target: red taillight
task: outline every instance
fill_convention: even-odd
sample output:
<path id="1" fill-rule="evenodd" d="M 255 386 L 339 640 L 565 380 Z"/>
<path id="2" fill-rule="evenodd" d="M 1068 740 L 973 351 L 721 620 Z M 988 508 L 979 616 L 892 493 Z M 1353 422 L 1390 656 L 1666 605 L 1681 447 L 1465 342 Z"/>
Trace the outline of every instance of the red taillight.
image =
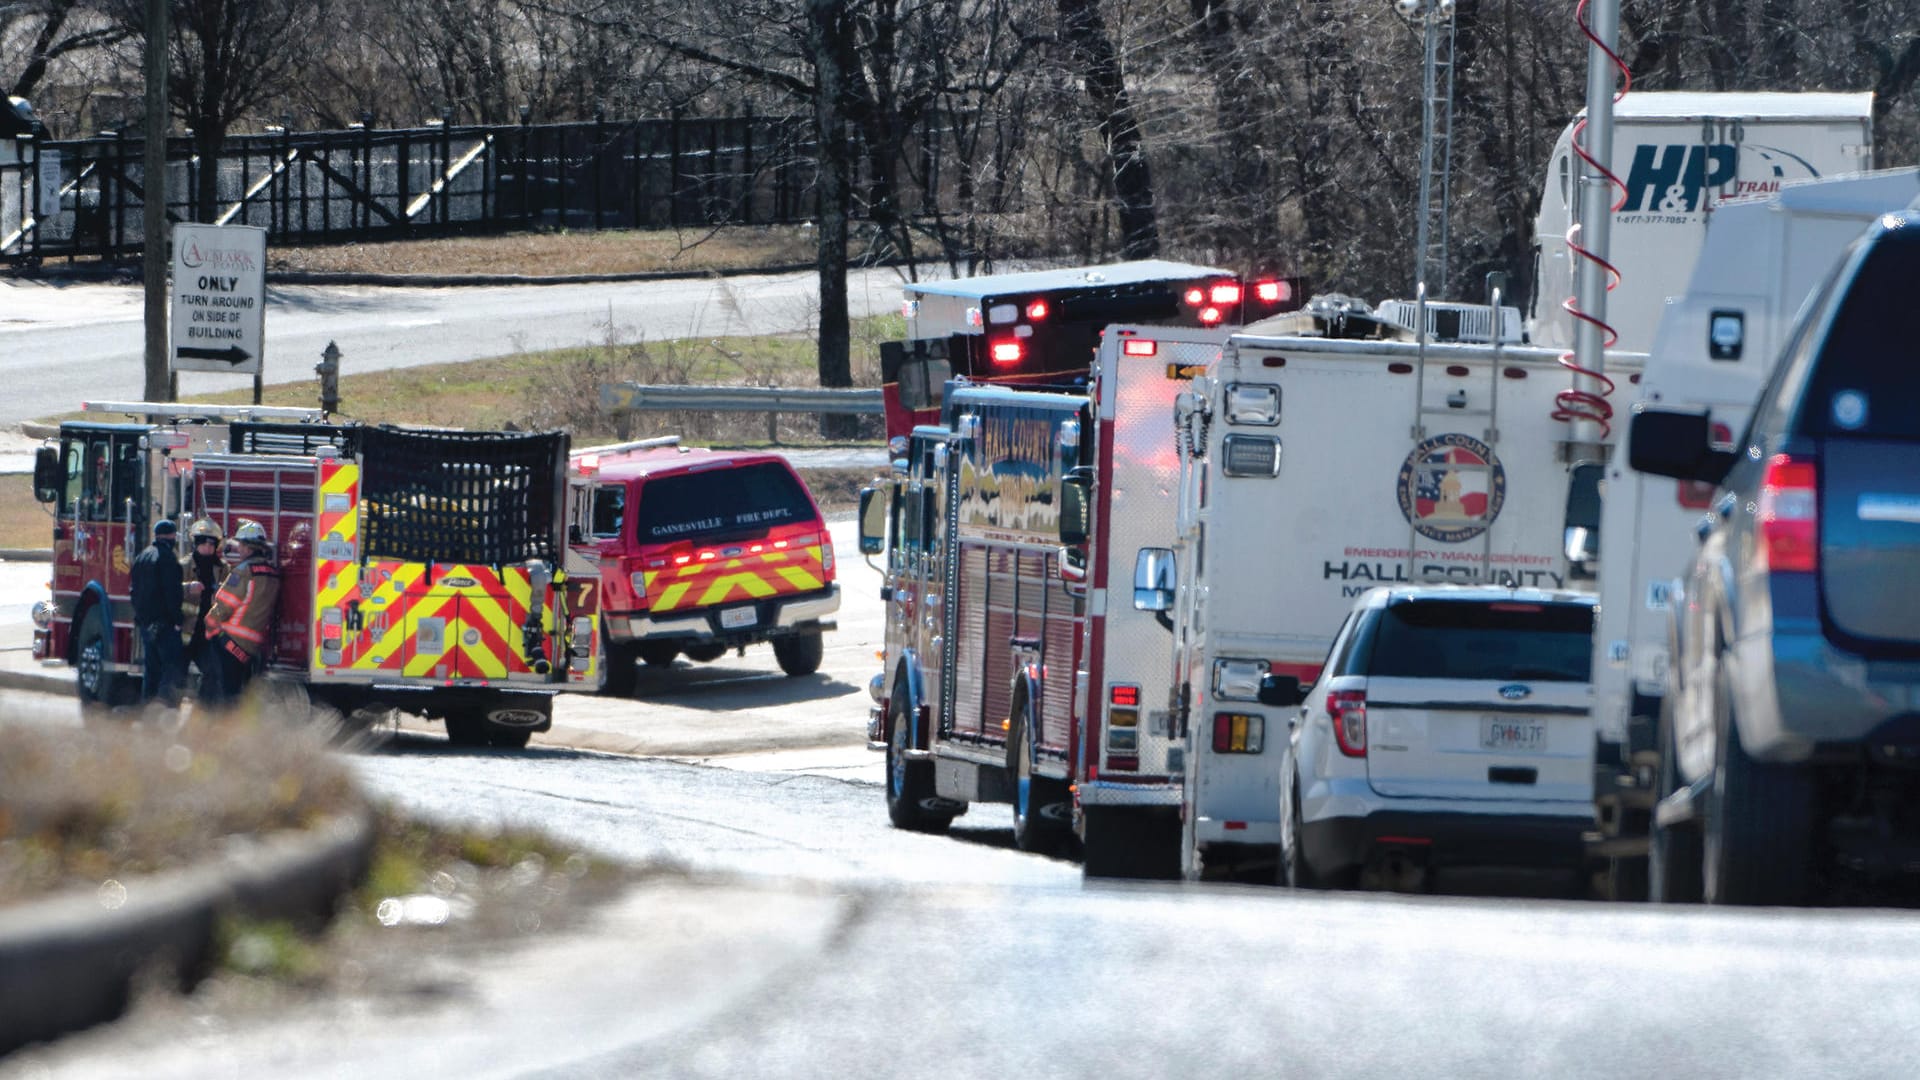
<path id="1" fill-rule="evenodd" d="M 1216 713 L 1213 719 L 1212 748 L 1217 753 L 1238 753 L 1257 754 L 1263 752 L 1264 718 L 1258 714 L 1236 713 Z"/>
<path id="2" fill-rule="evenodd" d="M 1770 459 L 1763 476 L 1757 510 L 1761 551 L 1769 569 L 1776 572 L 1811 572 L 1816 569 L 1818 556 L 1817 465 L 1812 461 L 1779 454 Z"/>
<path id="3" fill-rule="evenodd" d="M 1283 302 L 1291 298 L 1291 289 L 1289 283 L 1282 281 L 1260 281 L 1255 286 L 1256 297 L 1262 302 L 1272 304 Z"/>
<path id="4" fill-rule="evenodd" d="M 1137 707 L 1139 703 L 1139 687 L 1135 686 L 1117 685 L 1110 688 L 1110 703 L 1114 705 Z"/>
<path id="5" fill-rule="evenodd" d="M 1342 753 L 1350 757 L 1366 757 L 1366 707 L 1364 691 L 1333 691 L 1328 694 L 1327 705 L 1337 743 Z"/>
<path id="6" fill-rule="evenodd" d="M 1000 341 L 992 344 L 990 350 L 990 355 L 993 362 L 997 364 L 1005 364 L 1016 363 L 1022 358 L 1024 350 L 1020 342 L 1016 341 Z"/>
<path id="7" fill-rule="evenodd" d="M 1029 321 L 1037 322 L 1045 320 L 1051 311 L 1048 304 L 1043 300 L 1034 300 L 1026 307 L 1026 314 Z"/>
<path id="8" fill-rule="evenodd" d="M 1210 326 L 1218 323 L 1223 319 L 1223 314 L 1218 307 L 1209 306 L 1202 309 L 1198 314 L 1198 318 L 1201 323 Z"/>
<path id="9" fill-rule="evenodd" d="M 1193 306 L 1198 306 L 1205 302 L 1205 292 L 1200 288 L 1194 287 L 1187 290 L 1184 295 L 1184 299 L 1187 304 Z"/>
<path id="10" fill-rule="evenodd" d="M 1157 342 L 1149 339 L 1130 338 L 1124 341 L 1122 348 L 1123 354 L 1128 356 L 1151 357 L 1157 355 Z"/>
<path id="11" fill-rule="evenodd" d="M 1209 299 L 1212 304 L 1219 305 L 1229 305 L 1239 303 L 1242 298 L 1242 288 L 1238 283 L 1228 282 L 1214 284 L 1209 291 Z"/>

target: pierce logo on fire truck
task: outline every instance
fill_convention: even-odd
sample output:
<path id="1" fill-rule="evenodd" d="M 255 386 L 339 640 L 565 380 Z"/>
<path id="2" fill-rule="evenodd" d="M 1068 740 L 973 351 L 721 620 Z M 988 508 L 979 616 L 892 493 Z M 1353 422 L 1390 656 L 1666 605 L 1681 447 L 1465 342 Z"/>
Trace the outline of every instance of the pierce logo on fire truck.
<path id="1" fill-rule="evenodd" d="M 1399 503 L 1404 516 L 1420 535 L 1439 542 L 1460 543 L 1481 536 L 1498 516 L 1505 497 L 1507 475 L 1489 445 L 1464 434 L 1450 432 L 1425 439 L 1411 451 L 1400 469 L 1397 486 Z"/>

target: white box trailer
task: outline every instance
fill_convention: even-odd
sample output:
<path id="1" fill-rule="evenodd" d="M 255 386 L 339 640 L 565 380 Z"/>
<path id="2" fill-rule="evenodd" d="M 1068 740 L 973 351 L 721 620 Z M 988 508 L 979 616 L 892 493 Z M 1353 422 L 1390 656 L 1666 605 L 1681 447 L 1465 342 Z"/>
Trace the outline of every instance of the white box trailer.
<path id="1" fill-rule="evenodd" d="M 1295 708 L 1261 703 L 1263 683 L 1290 676 L 1307 685 L 1316 679 L 1334 636 L 1356 596 L 1383 582 L 1489 582 L 1556 589 L 1573 585 L 1563 549 L 1570 471 L 1563 452 L 1569 430 L 1551 415 L 1571 377 L 1551 349 L 1484 343 L 1353 340 L 1236 334 L 1180 403 L 1183 448 L 1175 630 L 1176 674 L 1188 744 L 1183 868 L 1187 874 L 1271 866 L 1278 841 L 1281 766 Z M 1643 358 L 1613 354 L 1607 360 L 1625 378 Z"/>
<path id="2" fill-rule="evenodd" d="M 1710 411 L 1719 436 L 1730 444 L 1741 431 L 1807 297 L 1878 214 L 1920 204 L 1920 169 L 1904 168 L 1831 179 L 1790 183 L 1762 197 L 1730 203 L 1715 211 L 1687 289 L 1666 306 L 1636 397 L 1638 402 Z M 1596 627 L 1595 702 L 1599 766 L 1595 786 L 1604 853 L 1632 859 L 1643 854 L 1651 792 L 1649 774 L 1667 671 L 1673 580 L 1683 572 L 1696 544 L 1693 526 L 1711 509 L 1712 487 L 1634 472 L 1620 453 L 1607 466 L 1600 532 L 1602 606 Z M 1615 889 L 1637 894 L 1639 867 L 1630 867 Z"/>
<path id="3" fill-rule="evenodd" d="M 1687 285 L 1712 215 L 1724 200 L 1772 193 L 1791 182 L 1872 169 L 1872 93 L 1739 93 L 1635 91 L 1617 103 L 1611 165 L 1627 186 L 1624 200 L 1612 218 L 1609 259 L 1622 275 L 1607 301 L 1607 322 L 1620 334 L 1615 347 L 1625 351 L 1646 351 L 1665 303 Z M 1573 340 L 1573 320 L 1559 306 L 1575 293 L 1575 257 L 1565 238 L 1579 200 L 1579 179 L 1584 167 L 1570 145 L 1578 117 L 1560 136 L 1550 158 L 1535 225 L 1537 259 L 1529 322 L 1531 343 L 1569 349 Z"/>

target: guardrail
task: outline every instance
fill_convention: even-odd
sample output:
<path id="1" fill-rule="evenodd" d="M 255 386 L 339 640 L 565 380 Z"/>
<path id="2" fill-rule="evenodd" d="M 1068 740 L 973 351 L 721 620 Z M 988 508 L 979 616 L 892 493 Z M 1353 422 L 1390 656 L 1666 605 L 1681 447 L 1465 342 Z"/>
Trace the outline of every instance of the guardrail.
<path id="1" fill-rule="evenodd" d="M 718 412 L 767 412 L 769 440 L 778 444 L 778 416 L 782 413 L 881 415 L 885 412 L 881 389 L 788 388 L 776 387 L 655 385 L 632 383 L 609 383 L 599 386 L 600 409 L 605 412 L 688 410 Z"/>

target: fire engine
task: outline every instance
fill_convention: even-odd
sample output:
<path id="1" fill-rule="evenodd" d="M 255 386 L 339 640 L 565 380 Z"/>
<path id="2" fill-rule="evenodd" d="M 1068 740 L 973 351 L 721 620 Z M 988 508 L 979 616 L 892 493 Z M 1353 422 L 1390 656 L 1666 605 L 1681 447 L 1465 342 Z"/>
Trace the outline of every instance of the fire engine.
<path id="1" fill-rule="evenodd" d="M 1051 850 L 1072 830 L 1089 876 L 1172 876 L 1178 847 L 1182 754 L 1168 711 L 1172 640 L 1163 614 L 1108 603 L 1110 573 L 1131 574 L 1135 551 L 1171 543 L 1178 458 L 1171 441 L 1172 406 L 1186 379 L 1218 353 L 1222 332 L 1170 331 L 1164 340 L 1145 338 L 1143 327 L 1110 327 L 1085 396 L 952 384 L 944 395 L 947 425 L 916 428 L 890 485 L 862 493 L 861 551 L 885 556 L 883 597 L 888 604 L 884 669 L 870 685 L 869 747 L 888 754 L 888 810 L 895 825 L 938 832 L 973 802 L 1012 802 L 1015 844 L 1026 850 Z"/>
<path id="2" fill-rule="evenodd" d="M 1135 604 L 1173 612 L 1179 727 L 1188 734 L 1181 867 L 1186 875 L 1245 873 L 1272 866 L 1279 839 L 1280 764 L 1303 687 L 1315 681 L 1352 598 L 1381 583 L 1496 583 L 1553 588 L 1580 587 L 1586 566 L 1568 561 L 1565 525 L 1592 501 L 1596 465 L 1566 461 L 1567 427 L 1552 414 L 1569 376 L 1555 351 L 1518 345 L 1520 316 L 1515 308 L 1457 304 L 1363 303 L 1325 296 L 1264 333 L 1236 333 L 1177 403 L 1181 448 L 1177 542 L 1161 558 L 1173 566 L 1138 581 Z M 1632 378 L 1641 358 L 1618 354 L 1607 361 L 1623 380 Z"/>
<path id="3" fill-rule="evenodd" d="M 396 708 L 444 721 L 453 742 L 517 747 L 550 726 L 553 691 L 598 688 L 597 568 L 567 544 L 566 435 L 329 425 L 305 411 L 150 403 L 89 402 L 84 411 L 145 417 L 135 423 L 67 422 L 36 457 L 35 496 L 54 508 L 53 596 L 34 635 L 34 655 L 72 664 L 83 701 L 114 705 L 131 697 L 142 660 L 130 614 L 128 567 L 158 519 L 211 519 L 229 535 L 243 518 L 260 522 L 272 540 L 283 584 L 264 674 L 348 715 Z"/>
<path id="4" fill-rule="evenodd" d="M 782 455 L 763 451 L 729 451 L 681 446 L 677 435 L 583 449 L 571 455 L 571 477 L 583 512 L 574 517 L 574 540 L 593 549 L 604 586 L 600 604 L 605 641 L 606 693 L 630 694 L 637 683 L 636 660 L 663 667 L 682 654 L 697 662 L 715 661 L 729 649 L 769 642 L 781 669 L 790 677 L 814 673 L 823 658 L 823 632 L 834 629 L 840 589 L 834 580 L 834 552 L 824 519 L 803 480 Z"/>
<path id="5" fill-rule="evenodd" d="M 902 292 L 908 339 L 880 345 L 887 436 L 904 438 L 916 424 L 940 424 L 941 390 L 949 379 L 1014 386 L 1059 385 L 1084 379 L 1101 341 L 1101 330 L 1113 323 L 1156 324 L 1202 328 L 1231 327 L 1299 308 L 1305 299 L 1303 279 L 1264 276 L 1250 282 L 1219 268 L 1161 260 L 1144 260 L 1097 266 L 1024 272 L 909 284 Z"/>

